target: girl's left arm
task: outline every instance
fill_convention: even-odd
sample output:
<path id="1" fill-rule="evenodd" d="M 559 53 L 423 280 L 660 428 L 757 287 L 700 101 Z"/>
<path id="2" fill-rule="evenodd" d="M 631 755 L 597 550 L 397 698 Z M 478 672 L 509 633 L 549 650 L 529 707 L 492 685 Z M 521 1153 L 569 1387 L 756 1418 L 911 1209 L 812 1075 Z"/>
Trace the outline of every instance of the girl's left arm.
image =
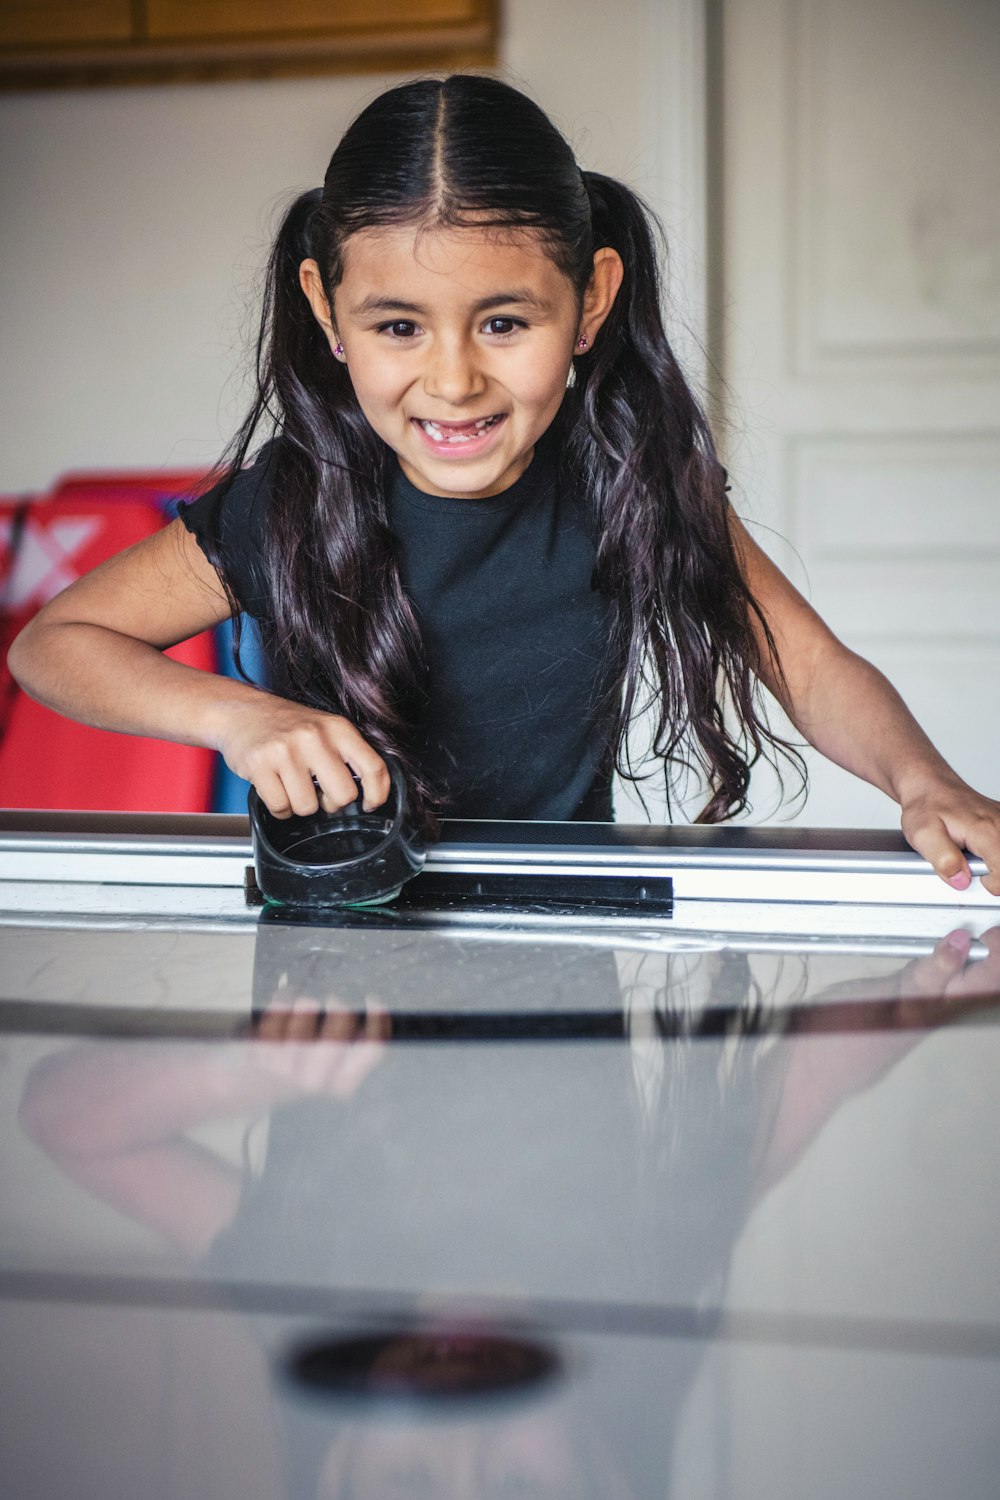
<path id="1" fill-rule="evenodd" d="M 1000 895 L 1000 803 L 980 794 L 963 781 L 937 751 L 889 681 L 872 664 L 846 648 L 735 518 L 731 517 L 733 533 L 746 580 L 772 632 L 778 660 L 774 659 L 761 630 L 757 632 L 761 658 L 757 673 L 806 740 L 829 759 L 880 788 L 901 806 L 901 827 L 909 843 L 933 865 L 940 877 L 957 889 L 967 889 L 972 880 L 964 849 L 982 858 L 989 868 L 982 884 L 992 895 Z"/>

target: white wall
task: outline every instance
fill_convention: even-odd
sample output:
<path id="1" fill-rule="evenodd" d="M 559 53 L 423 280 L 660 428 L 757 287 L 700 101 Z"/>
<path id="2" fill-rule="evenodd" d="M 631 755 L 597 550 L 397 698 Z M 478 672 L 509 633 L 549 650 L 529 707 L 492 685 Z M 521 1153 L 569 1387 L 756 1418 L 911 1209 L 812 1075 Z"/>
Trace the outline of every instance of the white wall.
<path id="1" fill-rule="evenodd" d="M 348 119 L 392 78 L 369 76 L 5 95 L 0 102 L 0 492 L 42 489 L 67 468 L 195 466 L 214 458 L 240 412 L 239 365 L 253 322 L 253 289 L 277 210 L 291 192 L 320 182 L 330 153 Z M 664 109 L 687 109 L 681 85 L 664 104 L 663 73 L 685 56 L 690 0 L 620 0 L 613 8 L 599 0 L 506 0 L 505 73 L 532 93 L 571 136 L 585 165 L 625 177 L 671 215 L 682 250 L 699 264 L 700 184 L 684 181 L 698 131 L 663 131 Z"/>
<path id="2" fill-rule="evenodd" d="M 737 506 L 761 524 L 758 537 L 844 642 L 887 674 L 956 771 L 984 791 L 997 796 L 1000 694 L 1000 626 L 995 608 L 1000 577 L 1000 154 L 1000 9 L 993 0 L 748 0 L 725 6 L 723 31 L 724 159 L 720 272 L 728 299 L 719 353 L 732 407 L 726 438 Z M 810 753 L 810 798 L 798 819 L 814 826 L 898 826 L 898 806 L 880 792 Z M 755 777 L 756 815 L 773 819 L 777 792 Z"/>

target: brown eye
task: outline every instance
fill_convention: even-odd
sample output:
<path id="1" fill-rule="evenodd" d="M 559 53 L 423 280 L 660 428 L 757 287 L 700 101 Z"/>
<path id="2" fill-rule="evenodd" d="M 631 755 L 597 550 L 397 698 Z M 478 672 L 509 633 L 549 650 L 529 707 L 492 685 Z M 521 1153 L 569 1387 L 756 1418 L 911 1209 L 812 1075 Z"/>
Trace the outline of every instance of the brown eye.
<path id="1" fill-rule="evenodd" d="M 496 336 L 503 336 L 511 334 L 519 327 L 524 326 L 515 319 L 508 317 L 493 317 L 485 324 L 485 331 Z"/>

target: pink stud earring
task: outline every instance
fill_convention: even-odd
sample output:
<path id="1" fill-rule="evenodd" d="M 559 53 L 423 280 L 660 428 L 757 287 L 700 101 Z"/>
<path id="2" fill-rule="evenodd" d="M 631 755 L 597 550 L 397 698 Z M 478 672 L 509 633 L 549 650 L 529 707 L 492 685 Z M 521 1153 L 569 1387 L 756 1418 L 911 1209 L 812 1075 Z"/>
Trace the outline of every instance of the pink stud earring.
<path id="1" fill-rule="evenodd" d="M 577 349 L 584 350 L 589 346 L 589 341 L 586 335 L 581 335 L 577 343 Z"/>
<path id="2" fill-rule="evenodd" d="M 342 344 L 338 343 L 335 347 L 333 351 L 335 355 L 339 357 L 343 355 L 343 348 Z"/>

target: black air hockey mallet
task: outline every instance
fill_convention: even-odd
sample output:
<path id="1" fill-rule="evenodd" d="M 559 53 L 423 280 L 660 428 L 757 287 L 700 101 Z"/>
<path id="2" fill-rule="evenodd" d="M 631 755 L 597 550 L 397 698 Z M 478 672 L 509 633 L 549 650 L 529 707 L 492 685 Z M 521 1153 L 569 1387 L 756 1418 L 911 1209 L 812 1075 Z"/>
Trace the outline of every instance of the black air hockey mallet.
<path id="1" fill-rule="evenodd" d="M 427 856 L 422 840 L 407 820 L 407 790 L 401 771 L 395 762 L 387 761 L 391 782 L 390 796 L 383 806 L 369 812 L 363 811 L 360 785 L 357 800 L 334 814 L 321 810 L 307 816 L 275 817 L 251 787 L 248 801 L 257 888 L 265 901 L 285 906 L 315 910 L 333 907 L 379 904 L 392 900 L 407 881 L 420 872 Z"/>

